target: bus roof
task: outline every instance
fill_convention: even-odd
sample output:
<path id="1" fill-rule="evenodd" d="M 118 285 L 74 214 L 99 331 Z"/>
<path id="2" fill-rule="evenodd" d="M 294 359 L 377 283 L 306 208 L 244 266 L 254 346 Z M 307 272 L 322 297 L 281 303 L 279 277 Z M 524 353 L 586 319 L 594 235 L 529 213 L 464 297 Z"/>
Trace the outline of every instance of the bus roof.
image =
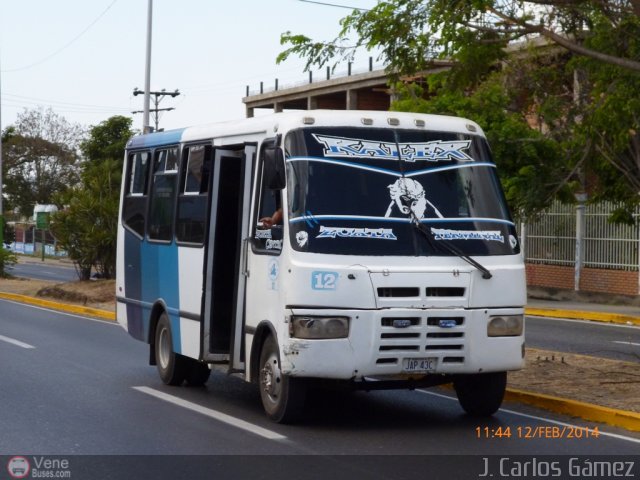
<path id="1" fill-rule="evenodd" d="M 285 112 L 238 120 L 191 127 L 137 136 L 131 139 L 127 145 L 129 149 L 152 147 L 208 139 L 217 139 L 236 138 L 241 142 L 246 141 L 246 137 L 253 136 L 261 138 L 303 127 L 320 126 L 344 126 L 373 128 L 423 129 L 429 131 L 443 131 L 484 136 L 481 127 L 473 121 L 459 117 L 403 112 L 343 110 L 310 110 Z"/>

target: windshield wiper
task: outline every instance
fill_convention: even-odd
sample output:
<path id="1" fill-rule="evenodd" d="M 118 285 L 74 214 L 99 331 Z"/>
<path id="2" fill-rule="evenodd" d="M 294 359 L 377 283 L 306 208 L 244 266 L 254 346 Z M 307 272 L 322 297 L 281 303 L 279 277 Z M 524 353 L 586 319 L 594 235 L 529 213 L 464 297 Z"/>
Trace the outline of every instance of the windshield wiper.
<path id="1" fill-rule="evenodd" d="M 482 273 L 482 279 L 492 279 L 492 274 L 488 269 L 472 258 L 462 252 L 456 247 L 448 243 L 435 243 L 431 233 L 427 229 L 424 225 L 420 223 L 415 214 L 412 214 L 412 223 L 426 238 L 430 246 L 434 249 L 437 247 L 445 250 L 452 254 L 457 256 L 476 268 Z"/>

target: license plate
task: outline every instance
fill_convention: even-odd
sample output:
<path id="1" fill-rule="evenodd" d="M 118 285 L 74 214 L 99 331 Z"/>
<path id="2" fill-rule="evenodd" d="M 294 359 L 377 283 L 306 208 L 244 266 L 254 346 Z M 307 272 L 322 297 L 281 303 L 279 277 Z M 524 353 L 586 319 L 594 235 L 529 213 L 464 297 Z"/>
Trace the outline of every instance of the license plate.
<path id="1" fill-rule="evenodd" d="M 418 373 L 435 372 L 437 363 L 437 358 L 433 357 L 427 358 L 405 358 L 403 361 L 403 372 L 416 372 Z"/>

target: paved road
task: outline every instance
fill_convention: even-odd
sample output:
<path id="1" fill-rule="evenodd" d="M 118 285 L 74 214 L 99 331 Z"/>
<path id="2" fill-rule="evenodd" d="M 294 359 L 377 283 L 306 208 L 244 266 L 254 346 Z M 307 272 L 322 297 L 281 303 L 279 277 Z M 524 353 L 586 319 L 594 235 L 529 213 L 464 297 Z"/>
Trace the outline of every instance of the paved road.
<path id="1" fill-rule="evenodd" d="M 640 327 L 619 325 L 575 320 L 550 319 L 538 317 L 526 317 L 526 342 L 528 346 L 564 352 L 577 353 L 640 363 Z"/>
<path id="2" fill-rule="evenodd" d="M 78 276 L 74 267 L 72 266 L 61 266 L 44 263 L 19 263 L 9 270 L 9 274 L 19 277 L 61 282 L 66 282 L 78 280 Z"/>
<path id="3" fill-rule="evenodd" d="M 545 428 L 574 426 L 592 428 L 593 424 L 548 413 L 516 404 L 508 405 L 490 420 L 478 420 L 465 415 L 447 390 L 384 392 L 322 395 L 310 403 L 306 423 L 296 426 L 275 425 L 263 415 L 256 388 L 236 378 L 215 373 L 205 388 L 167 387 L 162 384 L 154 368 L 146 365 L 148 353 L 145 345 L 132 339 L 117 325 L 0 301 L 0 426 L 0 455 L 45 453 L 51 455 L 96 454 L 171 454 L 332 455 L 337 454 L 388 455 L 499 454 L 503 455 L 602 454 L 636 454 L 640 448 L 640 435 L 600 425 L 600 435 L 596 438 L 580 429 L 583 439 L 551 438 L 552 431 Z M 510 432 L 511 438 L 487 438 L 485 432 L 499 427 Z M 362 468 L 377 469 L 375 462 L 367 462 Z M 536 438 L 523 438 L 527 432 Z"/>

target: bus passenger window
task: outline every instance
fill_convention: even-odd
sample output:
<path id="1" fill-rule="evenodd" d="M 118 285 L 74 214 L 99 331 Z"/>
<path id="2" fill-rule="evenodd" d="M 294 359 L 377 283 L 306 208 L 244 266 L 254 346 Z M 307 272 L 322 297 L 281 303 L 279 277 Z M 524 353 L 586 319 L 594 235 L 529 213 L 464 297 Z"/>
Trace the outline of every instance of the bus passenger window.
<path id="1" fill-rule="evenodd" d="M 179 196 L 178 200 L 176 226 L 176 240 L 181 242 L 203 245 L 206 226 L 207 203 L 209 186 L 209 180 L 212 164 L 212 146 L 198 145 L 184 148 Z"/>
<path id="2" fill-rule="evenodd" d="M 148 187 L 149 158 L 150 158 L 149 152 L 144 151 L 129 154 L 127 161 L 128 162 L 127 169 L 128 180 L 126 184 L 128 187 L 124 197 L 122 222 L 128 227 L 140 236 L 144 236 L 145 224 L 145 216 Z"/>
<path id="3" fill-rule="evenodd" d="M 148 235 L 151 240 L 155 240 L 168 241 L 172 240 L 173 218 L 174 211 L 173 210 L 176 187 L 178 148 L 174 148 L 157 151 L 155 156 L 151 189 L 151 202 L 148 226 Z"/>

